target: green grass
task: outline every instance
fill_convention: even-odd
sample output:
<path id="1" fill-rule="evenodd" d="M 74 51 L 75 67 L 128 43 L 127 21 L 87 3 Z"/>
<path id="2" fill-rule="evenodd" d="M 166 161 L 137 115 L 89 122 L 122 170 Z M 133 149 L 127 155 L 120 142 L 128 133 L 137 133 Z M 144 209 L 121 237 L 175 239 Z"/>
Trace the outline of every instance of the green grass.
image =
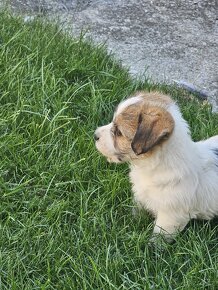
<path id="1" fill-rule="evenodd" d="M 128 169 L 127 165 L 118 166 L 109 164 L 96 151 L 93 140 L 93 133 L 96 127 L 110 120 L 115 105 L 123 98 L 137 89 L 159 89 L 172 95 L 180 104 L 185 118 L 189 121 L 194 139 L 198 140 L 218 133 L 218 116 L 211 113 L 211 107 L 198 101 L 184 92 L 171 87 L 154 85 L 146 81 L 142 82 L 132 80 L 128 74 L 112 57 L 106 54 L 104 47 L 95 47 L 82 39 L 73 39 L 61 32 L 57 27 L 36 22 L 24 24 L 21 19 L 13 18 L 7 13 L 1 11 L 0 20 L 0 189 L 0 289 L 100 289 L 182 289 L 186 290 L 207 289 L 218 289 L 218 251 L 217 244 L 218 228 L 215 222 L 192 222 L 190 226 L 177 240 L 175 244 L 166 246 L 163 252 L 147 247 L 152 228 L 152 219 L 145 213 L 134 219 L 131 212 L 132 202 L 130 185 L 127 176 Z"/>

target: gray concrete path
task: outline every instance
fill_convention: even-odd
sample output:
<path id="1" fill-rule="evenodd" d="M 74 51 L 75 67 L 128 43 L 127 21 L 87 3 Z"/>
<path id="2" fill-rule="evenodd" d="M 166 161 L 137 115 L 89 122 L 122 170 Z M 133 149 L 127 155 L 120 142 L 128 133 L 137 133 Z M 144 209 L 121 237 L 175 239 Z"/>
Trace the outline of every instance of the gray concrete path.
<path id="1" fill-rule="evenodd" d="M 59 18 L 61 23 L 68 28 L 75 34 L 79 34 L 82 28 L 87 30 L 87 37 L 91 36 L 96 42 L 106 42 L 108 47 L 124 65 L 129 66 L 131 74 L 140 75 L 146 71 L 146 75 L 155 81 L 171 83 L 175 80 L 179 82 L 188 83 L 201 91 L 206 90 L 210 96 L 210 101 L 212 102 L 214 110 L 218 110 L 218 0 L 212 0 L 128 0 L 75 0 L 71 1 L 67 0 L 8 0 L 12 8 L 27 15 L 40 14 L 51 17 Z"/>

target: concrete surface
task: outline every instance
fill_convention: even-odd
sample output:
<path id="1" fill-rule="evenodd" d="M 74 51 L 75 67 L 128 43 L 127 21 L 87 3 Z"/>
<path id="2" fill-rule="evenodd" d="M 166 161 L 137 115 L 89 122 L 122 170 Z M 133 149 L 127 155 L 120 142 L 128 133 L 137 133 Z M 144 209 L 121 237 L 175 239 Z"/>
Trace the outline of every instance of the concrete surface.
<path id="1" fill-rule="evenodd" d="M 70 0 L 8 0 L 8 2 L 16 12 L 20 12 L 26 15 L 35 15 L 40 14 L 50 18 L 59 17 L 61 24 L 68 28 L 75 34 L 79 34 L 82 29 L 87 31 L 86 36 L 91 37 L 97 42 L 106 42 L 109 49 L 115 54 L 117 58 L 122 60 L 123 64 L 129 66 L 130 72 L 134 75 L 141 75 L 144 73 L 154 81 L 171 83 L 175 80 L 185 84 L 189 83 L 192 87 L 197 88 L 201 91 L 206 90 L 214 109 L 218 111 L 218 0 L 212 0 L 125 0 Z"/>

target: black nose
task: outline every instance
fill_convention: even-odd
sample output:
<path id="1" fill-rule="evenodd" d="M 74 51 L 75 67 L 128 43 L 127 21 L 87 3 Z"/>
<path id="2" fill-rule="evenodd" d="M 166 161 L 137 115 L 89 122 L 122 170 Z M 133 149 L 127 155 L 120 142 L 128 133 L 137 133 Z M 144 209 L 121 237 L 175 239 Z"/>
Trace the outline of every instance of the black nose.
<path id="1" fill-rule="evenodd" d="M 99 137 L 95 132 L 94 137 L 95 141 L 98 141 L 99 139 Z"/>

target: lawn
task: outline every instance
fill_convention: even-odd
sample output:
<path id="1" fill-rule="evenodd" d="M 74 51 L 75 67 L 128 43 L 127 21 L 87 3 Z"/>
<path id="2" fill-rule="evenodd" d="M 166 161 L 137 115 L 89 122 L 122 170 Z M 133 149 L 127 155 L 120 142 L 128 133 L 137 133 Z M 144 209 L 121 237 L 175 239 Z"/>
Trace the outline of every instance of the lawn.
<path id="1" fill-rule="evenodd" d="M 105 290 L 116 289 L 177 289 L 192 290 L 205 289 L 212 290 L 218 289 L 218 249 L 217 244 L 218 228 L 216 220 L 209 222 L 192 221 L 185 231 L 177 239 L 173 245 L 166 245 L 162 251 L 149 247 L 148 242 L 152 229 L 152 218 L 145 212 L 136 218 L 132 216 L 132 201 L 130 185 L 128 179 L 128 166 L 108 164 L 96 151 L 93 140 L 93 133 L 96 127 L 110 121 L 114 106 L 122 99 L 137 89 L 158 89 L 169 94 L 179 102 L 184 116 L 190 124 L 193 138 L 198 140 L 218 133 L 218 116 L 211 113 L 211 106 L 182 91 L 174 88 L 131 79 L 127 71 L 101 46 L 96 47 L 80 38 L 75 39 L 65 34 L 55 25 L 44 24 L 39 21 L 24 23 L 21 19 L 12 17 L 6 12 L 0 12 L 0 189 L 0 289 L 56 289 L 60 290 L 69 289 Z"/>

